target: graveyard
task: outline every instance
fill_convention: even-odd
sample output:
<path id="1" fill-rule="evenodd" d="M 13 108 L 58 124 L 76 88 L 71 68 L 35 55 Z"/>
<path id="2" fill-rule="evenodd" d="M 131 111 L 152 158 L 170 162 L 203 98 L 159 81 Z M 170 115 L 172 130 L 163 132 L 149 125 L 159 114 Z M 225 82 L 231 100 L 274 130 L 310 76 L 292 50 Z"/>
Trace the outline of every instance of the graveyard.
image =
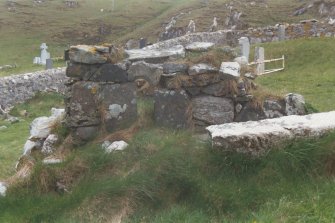
<path id="1" fill-rule="evenodd" d="M 278 222 L 335 222 L 334 210 L 335 144 L 335 69 L 333 53 L 335 49 L 335 2 L 330 0 L 318 1 L 259 1 L 193 0 L 187 1 L 161 0 L 89 1 L 15 1 L 5 1 L 0 11 L 0 46 L 2 50 L 0 61 L 0 222 Z M 17 30 L 27 29 L 23 35 L 17 35 Z"/>

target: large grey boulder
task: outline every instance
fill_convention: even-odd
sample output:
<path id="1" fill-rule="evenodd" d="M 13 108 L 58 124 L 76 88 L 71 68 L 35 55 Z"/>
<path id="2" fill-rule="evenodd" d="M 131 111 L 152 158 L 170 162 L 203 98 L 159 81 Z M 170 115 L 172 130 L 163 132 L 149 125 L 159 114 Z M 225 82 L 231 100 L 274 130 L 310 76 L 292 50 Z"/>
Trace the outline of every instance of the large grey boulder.
<path id="1" fill-rule="evenodd" d="M 122 66 L 125 64 L 113 64 L 109 63 L 103 64 L 85 64 L 79 63 L 69 62 L 67 67 L 66 70 L 66 76 L 78 80 L 90 81 L 99 82 L 111 82 L 120 83 L 127 82 L 127 74 L 126 67 Z"/>
<path id="2" fill-rule="evenodd" d="M 112 142 L 106 141 L 102 144 L 102 149 L 107 153 L 111 153 L 115 151 L 121 151 L 125 149 L 130 145 L 124 141 L 117 141 L 110 143 Z"/>
<path id="3" fill-rule="evenodd" d="M 285 115 L 285 101 L 283 100 L 270 99 L 266 99 L 263 104 L 263 107 L 266 118 L 277 118 L 281 117 Z"/>
<path id="4" fill-rule="evenodd" d="M 214 73 L 218 72 L 218 69 L 214 67 L 213 66 L 208 64 L 200 63 L 201 64 L 196 64 L 190 67 L 189 66 L 188 73 L 190 75 L 196 75 L 203 74 Z"/>
<path id="5" fill-rule="evenodd" d="M 129 81 L 133 81 L 136 79 L 144 79 L 150 82 L 150 84 L 154 85 L 158 85 L 158 84 L 163 73 L 163 69 L 162 65 L 152 64 L 147 63 L 143 61 L 138 61 L 140 62 L 136 62 L 131 65 L 128 71 L 128 79 Z"/>
<path id="6" fill-rule="evenodd" d="M 117 64 L 112 64 L 108 63 L 103 65 L 89 78 L 90 81 L 99 82 L 109 82 L 120 83 L 124 83 L 128 81 L 128 74 L 126 70 L 119 65 Z"/>
<path id="7" fill-rule="evenodd" d="M 180 91 L 166 90 L 157 90 L 154 95 L 154 118 L 157 125 L 160 126 L 180 129 L 181 128 L 187 128 L 191 126 L 191 118 L 192 120 L 191 111 L 191 105 L 190 100 L 187 94 L 184 90 Z"/>
<path id="8" fill-rule="evenodd" d="M 248 101 L 239 112 L 236 116 L 234 121 L 236 122 L 240 122 L 255 121 L 261 120 L 266 118 L 266 116 L 262 107 L 260 106 L 256 106 L 249 102 Z M 241 103 L 246 103 L 244 102 L 243 102 Z"/>
<path id="9" fill-rule="evenodd" d="M 100 87 L 99 83 L 91 82 L 79 81 L 71 86 L 70 98 L 66 102 L 66 125 L 69 127 L 76 127 L 93 126 L 101 124 L 101 109 L 99 106 L 99 101 L 98 94 L 99 96 Z"/>
<path id="10" fill-rule="evenodd" d="M 335 112 L 322 113 L 318 113 L 304 116 L 296 116 L 296 115 L 258 121 L 254 121 L 239 123 L 231 123 L 220 125 L 215 125 L 207 127 L 207 129 L 211 135 L 213 147 L 226 151 L 234 151 L 251 155 L 256 156 L 264 155 L 271 149 L 275 148 L 291 139 L 313 137 L 318 137 L 323 135 L 326 133 L 335 129 Z"/>
<path id="11" fill-rule="evenodd" d="M 111 132 L 115 130 L 126 128 L 133 124 L 137 119 L 137 107 L 136 94 L 137 88 L 135 83 L 127 83 L 125 84 L 110 84 L 102 85 L 101 88 L 100 99 L 101 103 L 102 115 L 102 119 L 106 127 L 107 131 Z"/>
<path id="12" fill-rule="evenodd" d="M 45 139 L 51 132 L 51 131 L 57 122 L 59 122 L 63 119 L 65 114 L 65 110 L 64 109 L 60 109 L 52 108 L 51 113 L 53 114 L 49 117 L 41 117 L 37 118 L 31 123 L 30 128 L 30 139 Z"/>
<path id="13" fill-rule="evenodd" d="M 225 83 L 223 82 L 225 81 L 220 81 L 222 82 L 215 83 L 211 85 L 205 87 L 201 89 L 201 92 L 205 93 L 205 94 L 214 96 L 218 97 L 225 96 L 227 92 Z"/>
<path id="14" fill-rule="evenodd" d="M 194 42 L 190 44 L 188 44 L 185 48 L 186 50 L 196 52 L 204 52 L 209 50 L 214 47 L 215 44 L 210 42 Z"/>
<path id="15" fill-rule="evenodd" d="M 66 76 L 72 78 L 79 80 L 83 80 L 88 81 L 97 71 L 101 66 L 101 64 L 87 64 L 71 62 L 71 61 L 67 64 L 66 71 Z"/>
<path id="16" fill-rule="evenodd" d="M 150 49 L 146 48 L 140 49 L 127 50 L 125 51 L 128 56 L 128 60 L 133 61 L 138 61 L 143 60 L 147 62 L 156 62 L 158 61 L 160 63 L 170 58 L 181 58 L 185 57 L 185 50 L 183 46 L 181 45 L 177 45 L 175 46 L 170 48 L 164 49 Z"/>
<path id="17" fill-rule="evenodd" d="M 285 95 L 286 109 L 286 114 L 289 115 L 304 115 L 306 114 L 305 103 L 304 97 L 302 95 L 293 93 L 292 93 Z"/>
<path id="18" fill-rule="evenodd" d="M 192 99 L 192 105 L 193 117 L 194 119 L 202 122 L 208 125 L 228 123 L 233 121 L 234 119 L 234 105 L 232 100 L 225 98 L 216 97 L 210 96 L 201 96 Z"/>
<path id="19" fill-rule="evenodd" d="M 109 49 L 108 47 L 98 46 L 78 45 L 76 46 L 71 46 L 69 52 L 69 56 L 70 60 L 77 63 L 92 64 L 102 64 L 107 62 Z"/>
<path id="20" fill-rule="evenodd" d="M 168 62 L 163 64 L 163 73 L 165 74 L 182 73 L 186 73 L 189 67 L 188 64 L 180 63 L 179 63 Z"/>

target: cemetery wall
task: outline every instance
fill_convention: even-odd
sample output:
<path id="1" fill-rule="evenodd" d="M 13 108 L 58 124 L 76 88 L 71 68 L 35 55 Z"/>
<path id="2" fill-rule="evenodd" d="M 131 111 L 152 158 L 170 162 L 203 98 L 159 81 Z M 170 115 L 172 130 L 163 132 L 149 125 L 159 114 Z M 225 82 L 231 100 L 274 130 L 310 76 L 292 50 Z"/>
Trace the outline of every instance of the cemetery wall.
<path id="1" fill-rule="evenodd" d="M 54 69 L 23 74 L 4 77 L 0 78 L 0 106 L 4 109 L 8 109 L 18 103 L 21 103 L 35 96 L 36 93 L 41 92 L 55 92 L 64 93 L 66 88 L 64 84 L 68 79 L 65 75 L 65 68 L 58 68 Z"/>
<path id="2" fill-rule="evenodd" d="M 279 41 L 301 38 L 324 37 L 335 37 L 335 26 L 330 24 L 327 22 L 319 22 L 315 20 L 307 20 L 299 23 L 293 24 L 286 24 L 271 26 L 255 28 L 250 28 L 246 30 L 222 30 L 215 32 L 206 32 L 192 33 L 187 35 L 164 41 L 145 47 L 149 49 L 170 48 L 177 45 L 181 45 L 185 46 L 193 42 L 211 42 L 216 44 L 220 44 L 229 45 L 233 46 L 238 44 L 238 39 L 241 37 L 248 37 L 251 44 Z"/>
<path id="3" fill-rule="evenodd" d="M 255 44 L 260 43 L 286 40 L 301 38 L 326 37 L 335 37 L 335 26 L 327 23 L 328 22 L 319 22 L 315 20 L 308 20 L 295 24 L 287 24 L 272 26 L 257 28 L 250 28 L 247 30 L 240 33 L 239 35 L 249 37 L 251 44 Z"/>

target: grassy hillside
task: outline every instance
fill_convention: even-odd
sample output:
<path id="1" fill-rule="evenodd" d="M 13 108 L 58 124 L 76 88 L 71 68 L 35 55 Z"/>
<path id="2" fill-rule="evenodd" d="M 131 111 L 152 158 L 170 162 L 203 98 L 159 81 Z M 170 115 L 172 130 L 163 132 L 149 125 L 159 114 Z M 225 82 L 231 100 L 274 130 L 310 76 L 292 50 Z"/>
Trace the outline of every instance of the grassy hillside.
<path id="1" fill-rule="evenodd" d="M 9 5 L 6 0 L 0 0 L 0 65 L 17 64 L 18 68 L 0 73 L 0 76 L 32 70 L 37 70 L 43 67 L 31 65 L 33 58 L 39 55 L 39 47 L 42 42 L 46 42 L 49 46 L 52 57 L 62 56 L 64 49 L 70 45 L 88 43 L 92 44 L 104 42 L 123 43 L 132 38 L 146 37 L 153 42 L 157 42 L 158 34 L 163 31 L 162 24 L 168 22 L 172 16 L 185 13 L 177 22 L 176 26 L 186 26 L 191 18 L 196 21 L 196 31 L 207 31 L 212 22 L 214 16 L 219 17 L 219 28 L 224 28 L 224 22 L 229 12 L 226 6 L 227 0 L 209 0 L 209 5 L 205 6 L 200 0 L 115 0 L 115 7 L 113 11 L 111 0 L 78 0 L 80 7 L 72 8 L 67 8 L 63 0 L 46 0 L 39 4 L 24 0 L 16 0 L 14 6 Z M 256 5 L 250 5 L 250 1 L 234 1 L 234 7 L 238 10 L 243 12 L 242 21 L 254 26 L 273 24 L 277 22 L 290 22 L 313 17 L 310 13 L 296 17 L 292 16 L 292 10 L 302 3 L 297 0 L 268 0 L 266 4 L 258 1 Z M 61 62 L 55 66 L 65 66 Z"/>

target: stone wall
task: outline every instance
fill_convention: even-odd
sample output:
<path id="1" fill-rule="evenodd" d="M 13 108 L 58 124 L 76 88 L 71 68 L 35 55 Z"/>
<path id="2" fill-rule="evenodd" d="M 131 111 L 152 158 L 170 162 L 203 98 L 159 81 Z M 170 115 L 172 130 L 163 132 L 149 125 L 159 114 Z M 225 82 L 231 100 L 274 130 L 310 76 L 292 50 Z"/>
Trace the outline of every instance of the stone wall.
<path id="1" fill-rule="evenodd" d="M 335 38 L 335 26 L 330 24 L 327 22 L 319 22 L 316 20 L 306 20 L 296 24 L 290 24 L 283 25 L 285 29 L 285 35 L 284 40 L 287 40 L 300 38 L 323 37 L 330 37 Z M 239 35 L 245 36 L 249 37 L 251 43 L 253 44 L 258 43 L 278 41 L 280 38 L 280 25 L 272 26 L 258 28 L 251 28 L 246 31 L 241 32 Z"/>
<path id="2" fill-rule="evenodd" d="M 177 129 L 194 127 L 204 130 L 206 126 L 241 121 L 256 120 L 279 117 L 292 114 L 305 114 L 303 98 L 298 95 L 289 95 L 284 98 L 269 98 L 259 103 L 250 92 L 256 87 L 252 80 L 254 76 L 249 70 L 241 59 L 235 58 L 236 62 L 222 62 L 220 67 L 205 63 L 189 63 L 185 57 L 191 52 L 197 51 L 205 56 L 214 45 L 209 43 L 194 43 L 185 47 L 181 45 L 175 46 L 176 50 L 140 49 L 127 51 L 128 57 L 121 63 L 112 62 L 113 53 L 111 48 L 102 46 L 74 46 L 69 49 L 69 60 L 66 75 L 71 78 L 68 87 L 68 91 L 65 102 L 66 108 L 66 122 L 71 131 L 73 137 L 77 143 L 88 141 L 100 131 L 112 132 L 128 127 L 137 120 L 137 98 L 143 96 L 152 98 L 154 102 L 154 121 L 159 126 Z M 221 48 L 222 52 L 231 52 L 225 48 Z"/>
<path id="3" fill-rule="evenodd" d="M 18 103 L 21 103 L 35 96 L 36 93 L 41 92 L 55 92 L 64 93 L 66 88 L 64 84 L 68 79 L 65 75 L 65 68 L 57 68 L 59 69 L 54 69 L 29 73 L 24 74 L 5 77 L 0 78 L 0 106 L 4 109 L 8 109 Z"/>
<path id="4" fill-rule="evenodd" d="M 306 20 L 296 24 L 284 24 L 285 35 L 283 39 L 281 37 L 280 29 L 280 25 L 271 26 L 255 28 L 250 28 L 247 30 L 222 30 L 215 32 L 206 32 L 192 33 L 187 35 L 164 41 L 148 46 L 147 49 L 155 49 L 170 48 L 177 45 L 181 45 L 185 46 L 193 42 L 210 42 L 214 43 L 218 45 L 228 45 L 233 46 L 237 44 L 240 37 L 248 37 L 252 45 L 253 44 L 260 43 L 277 41 L 282 40 L 287 40 L 299 38 L 310 37 L 335 37 L 335 26 L 325 21 L 320 22 L 315 20 Z"/>
<path id="5" fill-rule="evenodd" d="M 79 46 L 71 47 L 69 51 L 69 61 L 66 74 L 71 79 L 68 85 L 68 91 L 65 98 L 66 124 L 70 129 L 75 143 L 80 144 L 94 137 L 100 130 L 111 132 L 128 127 L 137 120 L 136 86 L 134 81 L 129 79 L 125 64 L 114 64 L 111 59 L 112 55 L 112 48 L 107 46 L 85 46 L 81 45 Z"/>

